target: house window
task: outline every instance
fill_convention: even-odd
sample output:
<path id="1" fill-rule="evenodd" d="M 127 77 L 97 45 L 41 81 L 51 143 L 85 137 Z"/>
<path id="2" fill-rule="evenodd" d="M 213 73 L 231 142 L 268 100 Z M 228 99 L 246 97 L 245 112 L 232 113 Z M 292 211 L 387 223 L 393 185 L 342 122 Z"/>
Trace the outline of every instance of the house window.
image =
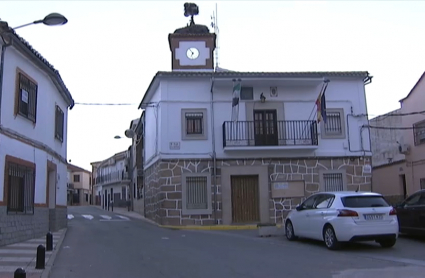
<path id="1" fill-rule="evenodd" d="M 346 190 L 346 180 L 345 176 L 346 174 L 345 170 L 325 170 L 327 171 L 322 171 L 321 170 L 319 178 L 320 177 L 321 190 L 327 192 L 342 191 Z"/>
<path id="2" fill-rule="evenodd" d="M 183 173 L 182 178 L 182 204 L 182 208 L 183 214 L 187 215 L 194 214 L 200 215 L 204 214 L 211 214 L 212 209 L 211 196 L 211 173 Z"/>
<path id="3" fill-rule="evenodd" d="M 7 174 L 7 190 L 8 194 L 7 211 L 9 213 L 34 214 L 34 199 L 35 177 L 35 172 L 33 168 L 15 163 L 7 162 L 6 172 Z"/>
<path id="4" fill-rule="evenodd" d="M 55 121 L 55 138 L 62 142 L 63 142 L 64 128 L 64 113 L 61 108 L 57 105 L 56 104 Z"/>
<path id="5" fill-rule="evenodd" d="M 423 121 L 413 125 L 414 139 L 415 146 L 416 145 L 420 145 L 425 143 L 425 121 Z"/>
<path id="6" fill-rule="evenodd" d="M 80 182 L 80 175 L 73 175 L 73 181 L 76 182 Z"/>
<path id="7" fill-rule="evenodd" d="M 345 127 L 344 114 L 343 109 L 327 109 L 326 112 L 326 116 L 327 120 L 325 124 L 322 120 L 322 127 L 321 125 L 322 131 L 322 138 L 327 139 L 344 139 L 345 137 Z"/>
<path id="8" fill-rule="evenodd" d="M 203 113 L 190 112 L 186 112 L 188 113 L 185 113 L 186 123 L 186 134 L 202 134 L 203 132 Z"/>
<path id="9" fill-rule="evenodd" d="M 182 109 L 182 140 L 188 140 L 207 139 L 207 123 L 206 119 L 207 109 Z"/>
<path id="10" fill-rule="evenodd" d="M 241 87 L 240 98 L 242 100 L 253 100 L 253 87 Z"/>
<path id="11" fill-rule="evenodd" d="M 18 114 L 26 118 L 34 123 L 36 122 L 37 98 L 38 85 L 28 77 L 24 74 L 22 72 L 18 72 L 17 81 L 17 105 L 16 110 L 17 110 L 15 114 Z"/>

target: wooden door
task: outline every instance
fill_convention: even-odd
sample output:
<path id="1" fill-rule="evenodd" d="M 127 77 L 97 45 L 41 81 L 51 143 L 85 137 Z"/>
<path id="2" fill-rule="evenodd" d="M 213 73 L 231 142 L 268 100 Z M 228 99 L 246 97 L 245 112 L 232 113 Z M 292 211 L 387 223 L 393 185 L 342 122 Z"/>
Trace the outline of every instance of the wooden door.
<path id="1" fill-rule="evenodd" d="M 259 193 L 258 182 L 259 178 L 258 175 L 250 175 L 246 176 L 231 176 L 231 190 L 232 212 L 232 223 L 257 223 L 260 221 L 259 204 Z"/>
<path id="2" fill-rule="evenodd" d="M 254 125 L 255 145 L 260 146 L 274 146 L 278 145 L 278 138 L 277 119 L 277 115 L 276 110 L 254 110 Z"/>

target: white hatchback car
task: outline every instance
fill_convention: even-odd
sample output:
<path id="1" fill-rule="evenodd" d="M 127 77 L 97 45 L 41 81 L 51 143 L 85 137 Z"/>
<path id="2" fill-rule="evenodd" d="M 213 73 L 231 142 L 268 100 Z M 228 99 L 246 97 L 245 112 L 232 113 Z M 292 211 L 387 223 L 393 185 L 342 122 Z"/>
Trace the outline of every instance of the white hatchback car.
<path id="1" fill-rule="evenodd" d="M 398 237 L 399 228 L 396 211 L 393 207 L 388 204 L 381 194 L 369 192 L 344 192 L 322 192 L 314 194 L 309 197 L 294 210 L 290 211 L 285 222 L 285 232 L 288 240 L 292 240 L 301 237 L 324 241 L 328 249 L 335 250 L 340 248 L 342 242 L 363 241 L 377 241 L 382 247 L 387 248 L 394 246 Z"/>

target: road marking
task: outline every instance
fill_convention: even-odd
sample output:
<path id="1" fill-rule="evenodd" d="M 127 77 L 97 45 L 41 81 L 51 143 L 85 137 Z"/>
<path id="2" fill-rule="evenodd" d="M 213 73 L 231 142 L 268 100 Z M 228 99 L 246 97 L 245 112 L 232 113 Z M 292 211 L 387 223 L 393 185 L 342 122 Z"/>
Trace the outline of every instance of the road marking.
<path id="1" fill-rule="evenodd" d="M 72 219 L 75 217 L 71 214 L 68 214 L 67 217 L 70 221 Z"/>
<path id="2" fill-rule="evenodd" d="M 109 220 L 112 218 L 110 216 L 106 215 L 100 215 L 100 217 L 103 217 L 101 218 Z"/>
<path id="3" fill-rule="evenodd" d="M 118 217 L 125 220 L 131 220 L 129 218 L 124 216 L 118 215 L 116 216 Z"/>
<path id="4" fill-rule="evenodd" d="M 94 218 L 92 215 L 81 215 L 85 218 L 91 220 Z"/>
<path id="5" fill-rule="evenodd" d="M 407 264 L 412 265 L 421 266 L 425 266 L 425 261 L 423 260 L 419 260 L 404 258 L 392 256 L 378 255 L 376 255 L 361 253 L 360 253 L 354 255 L 358 255 L 360 257 L 370 258 L 379 260 L 388 261 L 394 262 Z"/>
<path id="6" fill-rule="evenodd" d="M 166 240 L 170 239 L 167 237 L 162 237 L 162 239 Z"/>

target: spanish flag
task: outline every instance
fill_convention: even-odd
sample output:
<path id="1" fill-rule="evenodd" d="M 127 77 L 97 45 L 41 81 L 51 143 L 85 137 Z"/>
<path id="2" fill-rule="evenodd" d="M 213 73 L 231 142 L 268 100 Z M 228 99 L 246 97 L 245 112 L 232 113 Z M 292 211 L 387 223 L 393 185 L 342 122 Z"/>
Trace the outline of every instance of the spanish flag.
<path id="1" fill-rule="evenodd" d="M 316 101 L 317 109 L 317 122 L 320 123 L 323 119 L 323 121 L 325 124 L 327 119 L 326 114 L 326 103 L 325 94 L 328 84 L 329 80 L 324 80 L 325 84 L 324 84 L 320 93 Z"/>

